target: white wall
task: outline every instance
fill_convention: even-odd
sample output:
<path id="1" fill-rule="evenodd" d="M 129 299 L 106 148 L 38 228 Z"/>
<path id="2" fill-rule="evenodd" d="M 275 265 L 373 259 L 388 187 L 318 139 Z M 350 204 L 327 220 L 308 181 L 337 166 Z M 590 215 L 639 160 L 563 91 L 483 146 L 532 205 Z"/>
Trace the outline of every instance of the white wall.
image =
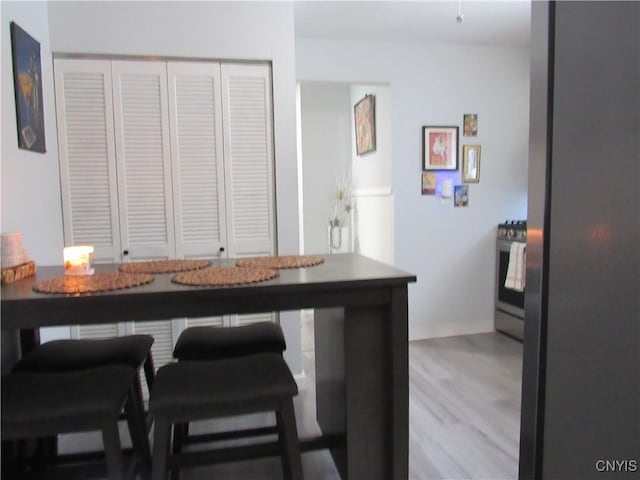
<path id="1" fill-rule="evenodd" d="M 40 2 L 0 2 L 1 61 L 1 93 L 2 97 L 0 174 L 1 178 L 1 232 L 19 231 L 23 233 L 23 242 L 29 253 L 30 258 L 38 265 L 60 264 L 62 260 L 63 239 L 57 147 L 51 52 L 49 44 L 49 32 L 47 4 Z M 42 75 L 46 154 L 30 152 L 18 148 L 10 34 L 10 21 L 16 22 L 19 26 L 41 44 Z"/>
<path id="2" fill-rule="evenodd" d="M 388 264 L 394 264 L 393 239 L 393 208 L 392 161 L 391 101 L 390 87 L 386 85 L 351 85 L 351 112 L 358 101 L 368 94 L 375 96 L 376 150 L 362 155 L 357 155 L 355 133 L 354 114 L 351 115 L 352 147 L 352 164 L 355 205 L 354 214 L 354 241 L 355 251 L 361 254 Z"/>
<path id="3" fill-rule="evenodd" d="M 52 50 L 57 53 L 75 53 L 170 56 L 212 59 L 225 59 L 268 60 L 273 62 L 273 87 L 278 237 L 278 248 L 280 253 L 298 253 L 297 185 L 295 107 L 295 73 L 293 7 L 290 3 L 236 2 L 81 2 L 52 2 L 49 6 L 49 15 Z"/>
<path id="4" fill-rule="evenodd" d="M 404 43 L 339 41 L 296 38 L 296 73 L 299 81 L 335 81 L 364 84 L 387 83 L 391 89 L 392 171 L 395 264 L 402 269 L 416 274 L 419 282 L 409 287 L 409 333 L 411 339 L 489 331 L 493 329 L 494 266 L 496 225 L 506 219 L 526 218 L 529 78 L 529 54 L 527 49 Z M 463 113 L 477 113 L 479 117 L 478 137 L 461 137 L 461 142 L 482 144 L 480 184 L 470 184 L 470 204 L 467 208 L 441 207 L 434 197 L 421 195 L 421 127 L 427 125 L 462 125 Z"/>
<path id="5" fill-rule="evenodd" d="M 2 229 L 23 230 L 26 243 L 36 261 L 41 264 L 60 263 L 59 255 L 62 249 L 62 229 L 55 124 L 51 52 L 60 53 L 189 57 L 195 58 L 264 60 L 272 62 L 274 114 L 274 135 L 278 241 L 279 253 L 298 253 L 298 226 L 295 105 L 296 97 L 293 9 L 291 3 L 215 2 L 159 2 L 52 2 L 48 3 L 2 2 L 2 89 L 3 107 L 2 119 L 5 124 L 2 132 Z M 7 124 L 14 128 L 12 85 L 7 84 L 10 74 L 10 49 L 9 34 L 3 30 L 14 17 L 23 28 L 37 38 L 43 46 L 43 74 L 48 154 L 42 157 L 16 150 L 15 130 L 6 129 Z M 299 314 L 284 312 L 280 318 L 287 340 L 287 360 L 294 373 L 301 370 Z"/>
<path id="6" fill-rule="evenodd" d="M 393 203 L 391 183 L 391 128 L 389 87 L 382 85 L 352 85 L 336 82 L 302 82 L 301 87 L 301 110 L 304 238 L 304 249 L 306 253 L 327 253 L 329 249 L 327 234 L 328 220 L 334 209 L 334 194 L 336 186 L 336 177 L 351 171 L 353 195 L 353 223 L 350 238 L 354 251 L 387 263 L 393 263 Z M 366 94 L 376 95 L 376 151 L 357 156 L 355 148 L 355 131 L 353 107 Z"/>
<path id="7" fill-rule="evenodd" d="M 349 171 L 351 166 L 351 131 L 352 125 L 350 105 L 350 86 L 342 83 L 304 82 L 300 84 L 301 110 L 303 198 L 303 210 L 304 252 L 310 254 L 329 253 L 328 233 L 329 221 L 334 210 L 334 194 L 336 187 L 336 177 Z"/>

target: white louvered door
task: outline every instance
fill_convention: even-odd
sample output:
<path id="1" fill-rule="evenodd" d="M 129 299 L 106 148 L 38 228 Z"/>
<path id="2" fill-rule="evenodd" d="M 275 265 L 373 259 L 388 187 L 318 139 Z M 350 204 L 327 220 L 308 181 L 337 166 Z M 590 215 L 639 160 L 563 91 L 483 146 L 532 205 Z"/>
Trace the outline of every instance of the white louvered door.
<path id="1" fill-rule="evenodd" d="M 269 255 L 274 253 L 273 166 L 271 95 L 270 67 L 266 65 L 222 64 L 222 99 L 225 157 L 225 183 L 227 203 L 229 250 L 229 256 L 234 257 L 257 255 Z"/>
<path id="2" fill-rule="evenodd" d="M 134 261 L 175 258 L 175 237 L 172 193 L 171 156 L 168 111 L 166 62 L 130 61 L 113 61 L 112 66 L 114 101 L 114 117 L 120 213 L 120 228 L 123 252 L 128 251 L 124 261 Z M 160 366 L 172 360 L 174 321 L 161 320 L 148 322 L 135 322 L 127 325 L 127 333 L 150 334 L 156 338 L 151 351 L 156 365 Z"/>
<path id="3" fill-rule="evenodd" d="M 222 64 L 222 98 L 225 158 L 225 184 L 227 203 L 227 227 L 229 242 L 229 257 L 241 257 L 271 255 L 275 253 L 274 216 L 273 136 L 272 118 L 271 81 L 270 67 L 266 65 Z M 240 325 L 263 321 L 274 321 L 274 314 L 234 315 L 230 317 L 229 325 Z"/>
<path id="4" fill-rule="evenodd" d="M 172 167 L 176 252 L 177 258 L 198 258 L 227 257 L 226 249 L 227 241 L 224 184 L 224 169 L 220 69 L 219 63 L 169 62 L 167 66 L 172 157 Z M 178 324 L 180 331 L 190 326 L 203 325 L 223 326 L 223 317 L 207 317 L 194 319 L 182 319 Z"/>
<path id="5" fill-rule="evenodd" d="M 54 59 L 60 153 L 65 244 L 90 244 L 96 247 L 95 261 L 112 262 L 170 258 L 242 257 L 274 254 L 274 225 L 273 137 L 270 69 L 269 65 L 228 64 L 188 62 L 123 61 L 73 59 Z M 155 337 L 153 352 L 157 367 L 170 360 L 174 342 L 185 327 L 199 325 L 234 325 L 274 319 L 272 314 L 239 316 L 73 327 L 72 337 L 95 338 L 130 333 L 149 333 Z"/>
<path id="6" fill-rule="evenodd" d="M 119 262 L 121 253 L 118 218 L 119 218 L 116 178 L 116 163 L 114 139 L 111 77 L 111 61 L 59 59 L 55 63 L 55 87 L 60 159 L 60 176 L 62 192 L 64 237 L 66 245 L 94 245 L 94 261 Z"/>
<path id="7" fill-rule="evenodd" d="M 111 73 L 111 61 L 59 59 L 55 63 L 55 88 L 60 160 L 60 174 L 63 210 L 63 222 L 65 245 L 91 245 L 95 247 L 94 262 L 119 262 L 121 258 L 115 151 L 113 121 Z M 115 336 L 124 333 L 124 325 L 114 324 L 71 326 L 71 335 L 75 338 L 97 338 Z"/>
<path id="8" fill-rule="evenodd" d="M 167 96 L 166 62 L 154 62 L 114 61 L 112 65 L 115 133 L 120 221 L 120 232 L 123 252 L 128 251 L 129 260 L 162 259 L 175 258 L 175 247 L 171 177 L 171 166 Z"/>
<path id="9" fill-rule="evenodd" d="M 227 257 L 224 253 L 227 242 L 224 184 L 224 169 L 220 72 L 220 65 L 215 63 L 170 62 L 167 67 L 169 89 L 169 105 L 172 154 L 172 167 L 176 252 L 177 258 L 211 258 L 217 256 Z"/>

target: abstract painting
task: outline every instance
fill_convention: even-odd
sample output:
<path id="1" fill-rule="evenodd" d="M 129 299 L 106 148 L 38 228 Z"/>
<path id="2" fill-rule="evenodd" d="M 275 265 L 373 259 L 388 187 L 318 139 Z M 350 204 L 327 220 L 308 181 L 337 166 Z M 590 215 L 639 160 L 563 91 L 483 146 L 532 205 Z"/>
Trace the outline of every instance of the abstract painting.
<path id="1" fill-rule="evenodd" d="M 11 22 L 11 30 L 13 65 L 14 83 L 19 148 L 42 153 L 46 152 L 44 122 L 40 44 L 15 23 Z"/>

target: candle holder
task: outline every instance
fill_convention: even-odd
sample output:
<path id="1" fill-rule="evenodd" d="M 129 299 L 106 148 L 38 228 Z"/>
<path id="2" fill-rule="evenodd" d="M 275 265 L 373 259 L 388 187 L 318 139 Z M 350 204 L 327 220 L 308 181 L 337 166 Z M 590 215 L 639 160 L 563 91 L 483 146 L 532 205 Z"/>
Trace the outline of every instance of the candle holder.
<path id="1" fill-rule="evenodd" d="M 94 269 L 91 266 L 93 260 L 94 250 L 94 246 L 71 246 L 69 247 L 64 247 L 63 253 L 65 270 L 65 275 L 78 276 L 91 275 L 95 273 Z"/>

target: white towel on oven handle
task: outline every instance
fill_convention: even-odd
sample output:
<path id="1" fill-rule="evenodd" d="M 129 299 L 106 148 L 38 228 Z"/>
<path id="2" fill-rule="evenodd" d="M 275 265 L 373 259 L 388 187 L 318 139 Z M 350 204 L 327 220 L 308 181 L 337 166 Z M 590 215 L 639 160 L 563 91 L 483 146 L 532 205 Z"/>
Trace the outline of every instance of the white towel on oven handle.
<path id="1" fill-rule="evenodd" d="M 510 247 L 509 261 L 505 281 L 505 288 L 511 289 L 520 292 L 524 291 L 526 274 L 525 268 L 526 262 L 526 243 L 514 241 Z"/>

